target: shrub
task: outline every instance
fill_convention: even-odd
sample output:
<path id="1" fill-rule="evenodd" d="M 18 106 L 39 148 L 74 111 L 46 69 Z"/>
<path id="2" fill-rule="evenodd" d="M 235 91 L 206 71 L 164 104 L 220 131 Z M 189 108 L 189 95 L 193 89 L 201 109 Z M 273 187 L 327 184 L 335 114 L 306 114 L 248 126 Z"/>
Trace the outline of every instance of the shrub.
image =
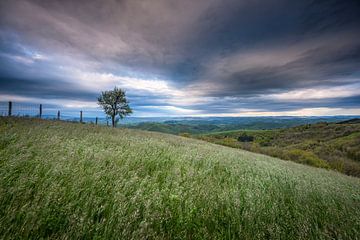
<path id="1" fill-rule="evenodd" d="M 181 135 L 179 136 L 190 138 L 191 136 L 191 134 L 186 132 L 178 134 Z"/>
<path id="2" fill-rule="evenodd" d="M 292 149 L 285 152 L 285 154 L 286 158 L 293 161 L 310 165 L 317 167 L 326 168 L 330 168 L 329 164 L 325 161 L 321 159 L 313 153 L 298 149 Z"/>
<path id="3" fill-rule="evenodd" d="M 329 161 L 329 166 L 330 164 L 331 168 L 340 172 L 344 172 L 344 167 L 345 163 L 344 159 L 337 159 L 339 158 L 335 159 L 331 161 Z"/>
<path id="4" fill-rule="evenodd" d="M 352 176 L 360 177 L 360 169 L 359 165 L 355 162 L 350 160 L 347 160 L 344 165 L 344 173 Z"/>
<path id="5" fill-rule="evenodd" d="M 254 141 L 254 137 L 246 134 L 247 133 L 245 133 L 241 134 L 238 138 L 238 141 L 241 142 L 250 142 Z"/>

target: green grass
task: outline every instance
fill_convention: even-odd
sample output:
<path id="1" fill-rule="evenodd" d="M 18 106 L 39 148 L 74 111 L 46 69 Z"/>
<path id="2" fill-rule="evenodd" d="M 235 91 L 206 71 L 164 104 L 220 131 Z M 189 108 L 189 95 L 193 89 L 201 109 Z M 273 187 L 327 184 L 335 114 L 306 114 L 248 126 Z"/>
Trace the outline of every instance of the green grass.
<path id="1" fill-rule="evenodd" d="M 309 124 L 285 129 L 267 130 L 244 130 L 230 131 L 197 135 L 194 137 L 214 143 L 247 150 L 301 163 L 324 168 L 330 168 L 349 175 L 360 177 L 360 123 L 354 122 L 334 123 L 327 123 Z M 250 136 L 254 138 L 252 142 L 243 142 L 240 138 L 245 135 Z"/>
<path id="2" fill-rule="evenodd" d="M 191 139 L 170 135 L 126 129 L 114 129 L 81 124 L 10 118 L 0 118 L 0 239 L 37 239 L 41 238 L 62 239 L 269 239 L 357 239 L 360 235 L 360 179 L 347 176 L 331 171 L 307 166 L 266 156 Z"/>

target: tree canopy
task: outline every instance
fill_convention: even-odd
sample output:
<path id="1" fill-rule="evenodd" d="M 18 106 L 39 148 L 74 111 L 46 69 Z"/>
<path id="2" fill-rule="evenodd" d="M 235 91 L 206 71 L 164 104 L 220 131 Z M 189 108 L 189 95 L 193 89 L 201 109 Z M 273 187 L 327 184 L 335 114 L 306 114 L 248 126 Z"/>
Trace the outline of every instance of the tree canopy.
<path id="1" fill-rule="evenodd" d="M 125 91 L 119 88 L 115 87 L 113 90 L 105 91 L 104 90 L 98 98 L 98 104 L 103 108 L 106 115 L 112 118 L 112 126 L 115 127 L 117 122 L 119 119 L 123 119 L 124 117 L 129 115 L 133 112 L 129 105 L 129 103 L 126 97 Z"/>

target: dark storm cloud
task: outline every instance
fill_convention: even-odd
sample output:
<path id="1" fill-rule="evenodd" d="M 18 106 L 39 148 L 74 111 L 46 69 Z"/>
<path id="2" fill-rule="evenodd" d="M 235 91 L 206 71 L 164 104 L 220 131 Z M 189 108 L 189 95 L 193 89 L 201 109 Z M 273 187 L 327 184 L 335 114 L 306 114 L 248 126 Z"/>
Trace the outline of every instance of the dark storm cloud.
<path id="1" fill-rule="evenodd" d="M 114 0 L 73 1 L 67 0 L 24 0 L 20 1 L 4 0 L 0 2 L 0 94 L 10 94 L 33 97 L 77 99 L 87 101 L 93 100 L 99 90 L 91 84 L 85 88 L 78 76 L 94 73 L 164 80 L 172 87 L 164 96 L 153 93 L 144 94 L 134 91 L 128 91 L 136 106 L 165 106 L 171 99 L 171 91 L 196 92 L 198 98 L 220 98 L 221 104 L 207 103 L 195 103 L 181 106 L 207 113 L 230 112 L 237 107 L 277 111 L 308 107 L 354 107 L 359 105 L 355 97 L 293 102 L 289 103 L 268 99 L 264 104 L 252 100 L 260 95 L 280 93 L 299 89 L 344 86 L 359 82 L 360 52 L 360 14 L 360 1 L 319 0 L 292 1 L 288 0 L 250 1 L 227 0 L 181 1 L 158 0 L 154 1 Z M 234 103 L 227 98 L 241 98 L 243 103 Z"/>
<path id="2" fill-rule="evenodd" d="M 223 85 L 217 90 L 212 91 L 215 96 L 237 95 L 248 95 L 259 94 L 268 92 L 290 90 L 298 88 L 324 86 L 340 85 L 355 82 L 359 82 L 358 78 L 350 78 L 354 73 L 358 73 L 360 65 L 360 43 L 355 45 L 329 48 L 319 48 L 307 50 L 296 59 L 279 66 L 271 66 L 251 67 L 238 71 L 235 70 L 228 75 L 224 74 L 221 75 Z"/>
<path id="3" fill-rule="evenodd" d="M 306 13 L 303 16 L 303 20 L 304 32 L 318 32 L 330 30 L 337 30 L 341 29 L 345 26 L 348 28 L 358 28 L 360 21 L 359 10 L 360 12 L 360 2 L 355 0 L 344 1 L 338 0 L 313 0 L 308 2 L 306 8 L 304 9 Z"/>
<path id="4" fill-rule="evenodd" d="M 93 101 L 97 97 L 98 93 L 87 91 L 80 91 L 71 87 L 72 86 L 60 80 L 50 79 L 19 79 L 8 77 L 9 78 L 3 77 L 0 80 L 0 94 L 8 94 L 40 98 L 48 99 L 49 98 L 62 98 L 72 100 L 88 100 Z"/>
<path id="5" fill-rule="evenodd" d="M 192 108 L 199 111 L 206 109 L 208 113 L 209 112 L 226 113 L 240 113 L 249 111 L 270 112 L 285 112 L 294 111 L 305 108 L 345 108 L 350 110 L 358 108 L 360 99 L 360 95 L 356 96 L 339 98 L 318 99 L 314 99 L 306 101 L 283 101 L 267 99 L 253 99 L 247 98 L 225 99 L 220 99 L 217 101 L 210 104 L 200 104 Z"/>

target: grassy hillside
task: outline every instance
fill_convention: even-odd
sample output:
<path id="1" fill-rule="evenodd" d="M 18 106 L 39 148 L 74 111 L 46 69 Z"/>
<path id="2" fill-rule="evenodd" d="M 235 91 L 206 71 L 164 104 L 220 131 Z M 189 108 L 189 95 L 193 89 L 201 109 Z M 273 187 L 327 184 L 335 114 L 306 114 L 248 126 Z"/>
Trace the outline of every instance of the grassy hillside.
<path id="1" fill-rule="evenodd" d="M 197 137 L 210 142 L 243 149 L 289 160 L 319 167 L 334 169 L 349 175 L 360 177 L 360 123 L 356 120 L 352 120 L 339 123 L 326 123 L 310 124 L 284 129 L 248 131 L 244 130 L 240 131 L 231 131 L 201 135 Z"/>
<path id="2" fill-rule="evenodd" d="M 0 118 L 0 236 L 5 239 L 32 238 L 72 239 L 76 238 L 87 239 L 279 239 L 357 239 L 360 235 L 360 179 L 321 169 L 298 164 L 240 150 L 177 136 L 126 129 L 114 129 L 81 124 L 22 119 Z"/>

